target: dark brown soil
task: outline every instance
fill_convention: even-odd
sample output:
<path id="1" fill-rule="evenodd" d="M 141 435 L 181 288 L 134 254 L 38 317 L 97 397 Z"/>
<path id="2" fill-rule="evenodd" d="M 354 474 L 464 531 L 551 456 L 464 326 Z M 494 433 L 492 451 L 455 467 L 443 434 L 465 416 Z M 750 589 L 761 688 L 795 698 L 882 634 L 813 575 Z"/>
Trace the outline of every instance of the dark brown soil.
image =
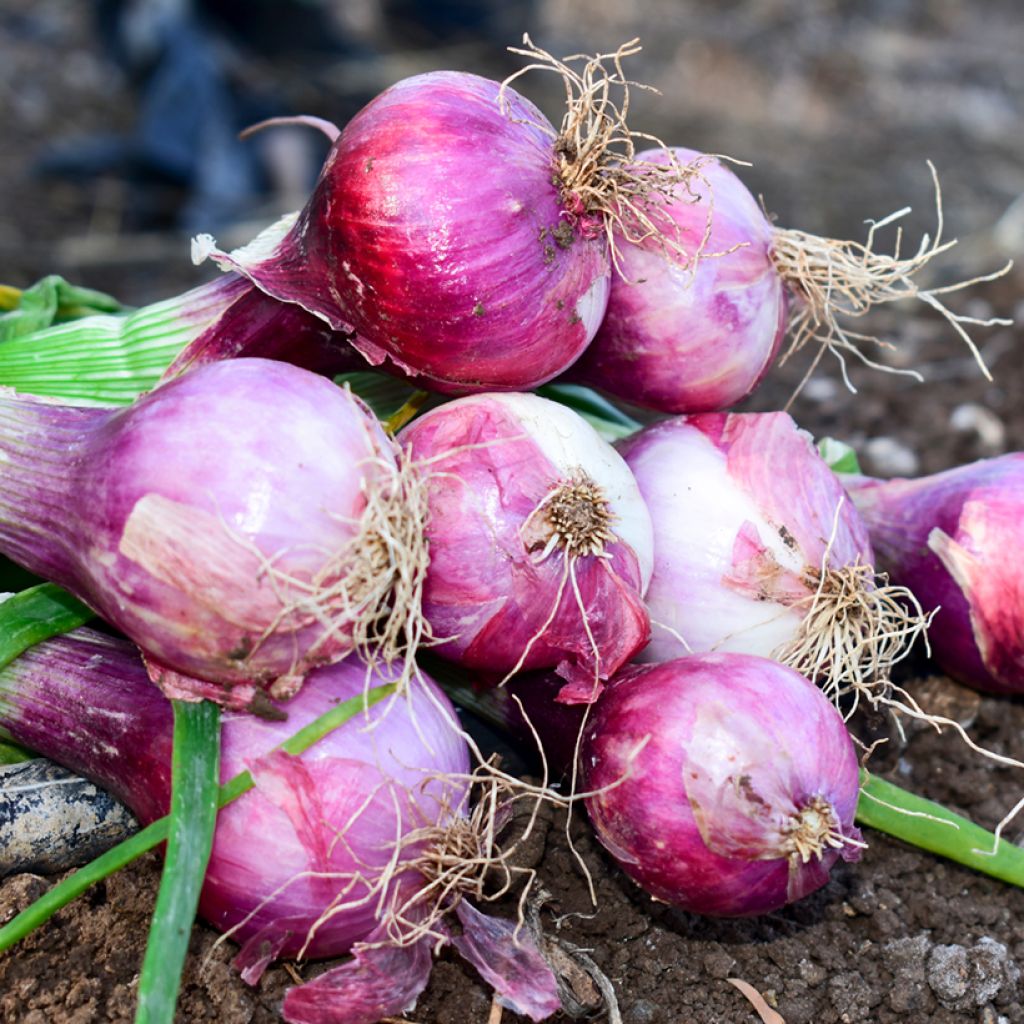
<path id="1" fill-rule="evenodd" d="M 561 53 L 609 46 L 638 33 L 648 45 L 646 64 L 636 70 L 666 93 L 637 103 L 638 122 L 675 142 L 756 161 L 744 175 L 786 226 L 862 238 L 863 220 L 912 202 L 915 229 L 932 230 L 931 193 L 924 159 L 934 159 L 942 176 L 949 234 L 965 240 L 935 281 L 991 270 L 1010 256 L 1024 257 L 1024 210 L 1010 204 L 1024 193 L 1024 17 L 1010 0 L 978 6 L 955 0 L 919 5 L 895 0 L 697 4 L 652 0 L 630 5 L 560 0 L 543 9 L 534 37 Z M 784 912 L 749 921 L 717 921 L 681 914 L 649 900 L 610 864 L 578 819 L 572 833 L 596 883 L 596 909 L 557 820 L 549 823 L 537 871 L 554 898 L 545 923 L 562 937 L 587 949 L 614 983 L 626 1024 L 751 1024 L 758 1015 L 726 978 L 749 981 L 789 1024 L 844 1022 L 987 1024 L 1024 1022 L 1024 893 L 873 834 L 862 862 L 837 868 L 827 888 Z M 180 262 L 141 255 L 130 267 L 110 256 L 110 192 L 43 185 L 23 175 L 42 140 L 61 132 L 130 122 L 132 105 L 124 86 L 92 54 L 75 4 L 9 1 L 6 7 L 42 22 L 41 36 L 0 26 L 0 125 L 7 155 L 0 169 L 7 207 L 0 231 L 0 277 L 20 285 L 52 269 L 135 302 L 162 297 L 194 280 L 183 238 Z M 880 312 L 870 327 L 899 343 L 894 363 L 923 370 L 926 385 L 854 369 L 857 396 L 846 393 L 830 358 L 791 409 L 808 431 L 842 437 L 860 448 L 866 470 L 884 475 L 933 471 L 970 459 L 1024 447 L 1024 365 L 1021 328 L 976 329 L 995 381 L 987 384 L 949 328 L 933 315 L 911 323 L 902 308 Z M 159 869 L 152 857 L 108 880 L 0 960 L 0 1021 L 27 1024 L 129 1021 Z M 968 753 L 957 739 L 918 731 L 905 749 L 886 754 L 893 780 L 993 827 L 1020 795 L 1024 777 Z M 183 1021 L 271 1022 L 293 972 L 309 978 L 320 966 L 275 967 L 254 991 L 240 983 L 229 964 L 233 948 L 197 926 L 178 1018 Z M 1024 759 L 1024 701 L 986 698 L 978 703 L 918 662 L 911 686 L 959 709 L 979 743 Z M 407 1019 L 425 1024 L 485 1024 L 491 997 L 473 973 L 447 953 L 437 963 L 429 989 Z M 1024 312 L 1024 274 L 1016 272 L 950 302 L 981 317 Z M 48 880 L 22 874 L 0 883 L 0 922 L 45 890 Z M 748 407 L 780 408 L 806 366 L 802 356 L 772 376 Z M 380 75 L 456 61 L 479 70 L 472 48 L 457 58 L 390 54 Z"/>

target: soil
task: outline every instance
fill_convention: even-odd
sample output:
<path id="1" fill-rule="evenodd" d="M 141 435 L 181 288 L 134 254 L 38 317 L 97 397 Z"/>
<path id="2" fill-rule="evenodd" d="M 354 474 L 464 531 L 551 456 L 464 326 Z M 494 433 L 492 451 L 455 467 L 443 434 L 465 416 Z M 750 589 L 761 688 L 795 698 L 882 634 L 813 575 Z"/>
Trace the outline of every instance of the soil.
<path id="1" fill-rule="evenodd" d="M 638 33 L 649 46 L 634 73 L 662 88 L 663 97 L 639 96 L 636 121 L 670 141 L 756 161 L 743 175 L 784 224 L 841 237 L 863 238 L 863 220 L 912 202 L 908 247 L 935 224 L 926 158 L 934 159 L 942 177 L 948 236 L 964 240 L 931 279 L 939 284 L 995 269 L 1011 256 L 1024 257 L 1024 60 L 1024 16 L 1011 0 L 979 6 L 955 0 L 919 5 L 893 0 L 697 4 L 648 0 L 626 6 L 593 0 L 556 0 L 536 11 L 535 38 L 559 53 L 607 47 Z M 843 1022 L 989 1024 L 1024 1022 L 1024 893 L 871 832 L 863 861 L 837 867 L 828 886 L 790 909 L 755 920 L 704 920 L 653 902 L 613 867 L 578 817 L 571 833 L 596 885 L 596 908 L 555 815 L 536 850 L 538 876 L 552 897 L 544 917 L 548 930 L 586 949 L 614 984 L 625 1024 L 750 1024 L 759 1016 L 728 978 L 749 982 L 788 1024 Z M 13 16 L 0 30 L 0 125 L 9 155 L 0 167 L 5 203 L 0 249 L 4 281 L 20 285 L 52 270 L 137 303 L 163 297 L 197 280 L 183 236 L 135 223 L 108 186 L 45 183 L 26 172 L 43 142 L 69 132 L 130 125 L 135 104 L 126 84 L 98 57 L 78 4 L 7 0 Z M 932 313 L 911 320 L 902 306 L 879 311 L 864 325 L 898 344 L 891 364 L 922 370 L 925 384 L 853 368 L 857 396 L 848 394 L 829 356 L 790 409 L 804 428 L 854 443 L 867 471 L 883 475 L 924 473 L 1024 446 L 1024 366 L 1021 327 L 972 328 L 996 380 L 987 383 L 950 327 Z M 0 1019 L 11 1024 L 85 1024 L 96 1020 L 129 1021 L 160 867 L 151 856 L 105 881 L 0 960 Z M 971 753 L 954 737 L 916 730 L 903 748 L 891 746 L 875 766 L 901 785 L 951 806 L 991 829 L 1021 795 L 1022 776 Z M 277 965 L 251 990 L 229 966 L 234 947 L 197 925 L 180 1004 L 180 1021 L 275 1022 L 284 988 L 324 965 Z M 918 660 L 908 665 L 906 683 L 925 700 L 954 710 L 980 744 L 1024 759 L 1024 700 L 975 698 Z M 425 994 L 404 1019 L 425 1024 L 485 1024 L 491 1011 L 491 995 L 470 969 L 443 952 Z M 361 29 L 379 52 L 372 74 L 387 80 L 431 66 L 488 67 L 485 47 L 407 52 L 388 47 L 382 24 Z M 1016 271 L 949 301 L 957 310 L 979 317 L 1024 315 L 1024 273 Z M 786 402 L 806 368 L 806 352 L 772 374 L 746 407 L 777 409 Z M 356 73 L 342 62 L 319 73 L 320 94 L 304 111 L 331 117 Z M 23 873 L 0 882 L 0 922 L 46 889 L 52 880 Z M 131 262 L 110 238 L 161 239 L 162 250 L 139 245 Z M 1009 826 L 1010 839 L 1024 838 L 1024 823 Z M 181 241 L 180 263 L 168 256 Z"/>

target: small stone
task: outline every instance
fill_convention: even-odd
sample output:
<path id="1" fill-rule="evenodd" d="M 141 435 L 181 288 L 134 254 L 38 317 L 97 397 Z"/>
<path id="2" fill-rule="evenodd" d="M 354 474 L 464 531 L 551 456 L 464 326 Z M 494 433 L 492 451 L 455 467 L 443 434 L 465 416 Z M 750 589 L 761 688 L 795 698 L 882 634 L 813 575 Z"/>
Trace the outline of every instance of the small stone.
<path id="1" fill-rule="evenodd" d="M 955 407 L 950 415 L 949 424 L 951 429 L 958 433 L 975 435 L 982 449 L 990 454 L 1004 450 L 1006 441 L 1006 429 L 1001 419 L 991 410 L 977 403 L 965 403 Z"/>
<path id="2" fill-rule="evenodd" d="M 711 977 L 722 980 L 728 978 L 736 964 L 736 960 L 725 951 L 716 951 L 705 956 L 703 960 L 704 968 Z"/>
<path id="3" fill-rule="evenodd" d="M 824 967 L 806 958 L 800 961 L 798 965 L 798 972 L 801 979 L 809 986 L 816 986 L 821 984 L 827 979 L 828 973 Z"/>
<path id="4" fill-rule="evenodd" d="M 877 437 L 869 440 L 863 447 L 863 457 L 874 474 L 882 477 L 905 476 L 914 476 L 919 472 L 920 464 L 917 454 L 908 446 L 892 437 Z"/>
<path id="5" fill-rule="evenodd" d="M 967 951 L 962 945 L 938 945 L 933 948 L 929 957 L 927 971 L 928 983 L 939 1000 L 952 1008 L 956 1008 L 961 1002 L 968 991 L 969 979 L 969 968 Z"/>

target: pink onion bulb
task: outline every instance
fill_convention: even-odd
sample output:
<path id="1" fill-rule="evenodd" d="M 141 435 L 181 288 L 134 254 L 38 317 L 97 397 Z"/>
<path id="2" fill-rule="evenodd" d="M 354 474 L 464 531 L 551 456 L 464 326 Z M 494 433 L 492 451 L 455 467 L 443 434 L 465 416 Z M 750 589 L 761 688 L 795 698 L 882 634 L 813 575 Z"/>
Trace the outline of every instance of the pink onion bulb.
<path id="1" fill-rule="evenodd" d="M 6 454 L 0 485 L 0 551 L 31 570 L 67 588 L 144 648 L 155 676 L 172 695 L 183 689 L 219 700 L 229 699 L 224 687 L 239 687 L 231 701 L 245 703 L 258 683 L 282 698 L 294 691 L 309 668 L 344 657 L 390 606 L 403 568 L 381 564 L 379 534 L 405 536 L 422 549 L 422 532 L 391 442 L 361 401 L 319 376 L 276 361 L 240 359 L 204 366 L 148 394 L 126 410 L 84 409 L 22 396 L 0 396 L 0 445 Z"/>
<path id="2" fill-rule="evenodd" d="M 527 394 L 473 396 L 442 405 L 406 427 L 397 439 L 428 478 L 430 564 L 424 585 L 423 611 L 435 637 L 445 639 L 436 652 L 463 665 L 500 677 L 518 670 L 558 666 L 560 675 L 579 684 L 581 699 L 591 699 L 599 678 L 607 678 L 643 648 L 650 633 L 642 598 L 652 571 L 651 520 L 631 473 L 620 456 L 577 414 L 555 402 Z"/>
<path id="3" fill-rule="evenodd" d="M 640 658 L 648 662 L 667 661 L 691 652 L 730 651 L 779 658 L 838 693 L 849 686 L 860 687 L 883 675 L 924 626 L 893 600 L 891 590 L 876 584 L 870 540 L 855 507 L 804 431 L 785 413 L 759 414 L 704 414 L 666 420 L 620 442 L 620 449 L 633 472 L 652 517 L 655 540 L 654 569 L 646 600 L 652 621 L 652 640 Z"/>
<path id="4" fill-rule="evenodd" d="M 775 230 L 755 198 L 732 171 L 715 159 L 704 158 L 693 181 L 675 186 L 672 199 L 660 210 L 678 232 L 678 242 L 692 254 L 703 253 L 695 264 L 684 264 L 655 237 L 635 246 L 619 238 L 619 273 L 613 275 L 607 311 L 596 338 L 566 376 L 636 404 L 671 413 L 715 411 L 734 405 L 752 392 L 772 364 L 786 330 L 787 292 L 771 256 Z M 666 165 L 670 157 L 659 148 L 638 153 L 637 162 Z M 702 158 L 691 149 L 672 150 L 682 165 Z"/>
<path id="5" fill-rule="evenodd" d="M 426 386 L 450 393 L 531 389 L 557 375 L 578 357 L 597 331 L 607 302 L 611 270 L 601 220 L 569 210 L 559 177 L 555 129 L 535 106 L 511 89 L 471 74 L 437 71 L 408 78 L 390 87 L 357 114 L 336 138 L 311 198 L 282 239 L 279 230 L 232 254 L 219 253 L 206 237 L 197 251 L 245 274 L 271 296 L 301 305 L 340 331 L 356 331 L 351 343 L 375 366 L 389 359 L 400 372 L 420 379 Z"/>
<path id="6" fill-rule="evenodd" d="M 377 901 L 364 899 L 386 867 L 396 844 L 417 828 L 442 827 L 466 811 L 470 754 L 446 696 L 425 676 L 409 689 L 408 704 L 378 705 L 350 720 L 298 757 L 271 752 L 274 747 L 338 703 L 398 677 L 351 658 L 311 672 L 301 692 L 287 704 L 287 715 L 274 720 L 231 711 L 223 715 L 221 781 L 251 768 L 257 788 L 220 810 L 200 906 L 202 917 L 243 945 L 242 958 L 297 954 L 305 945 L 309 957 L 341 955 L 378 926 Z M 144 825 L 167 813 L 170 796 L 170 763 L 173 722 L 170 704 L 150 683 L 136 649 L 128 643 L 85 628 L 30 648 L 0 673 L 0 718 L 6 731 L 30 748 L 89 777 L 126 803 Z M 395 892 L 424 883 L 398 873 L 394 883 Z M 313 927 L 336 902 L 340 911 Z"/>
<path id="7" fill-rule="evenodd" d="M 559 1007 L 555 976 L 533 940 L 512 921 L 486 915 L 467 902 L 457 881 L 461 861 L 471 864 L 474 840 L 484 849 L 486 816 L 468 810 L 470 755 L 464 735 L 446 696 L 421 672 L 398 702 L 377 704 L 333 730 L 298 757 L 274 749 L 300 729 L 344 701 L 402 677 L 401 665 L 382 671 L 354 657 L 313 671 L 279 719 L 229 712 L 222 718 L 221 781 L 250 770 L 256 788 L 220 810 L 198 912 L 242 946 L 234 962 L 246 982 L 255 984 L 268 964 L 279 956 L 319 958 L 355 953 L 354 958 L 285 993 L 283 1019 L 296 1024 L 328 1020 L 341 1024 L 366 1024 L 401 1013 L 428 984 L 434 947 L 449 934 L 441 918 L 453 911 L 462 928 L 451 942 L 514 1011 L 540 1021 Z M 83 628 L 35 646 L 0 671 L 0 726 L 21 743 L 94 780 L 128 805 L 144 825 L 165 814 L 169 805 L 173 721 L 169 702 L 150 684 L 136 648 L 124 641 Z"/>
<path id="8" fill-rule="evenodd" d="M 580 762 L 583 789 L 596 793 L 585 802 L 598 837 L 626 873 L 657 898 L 694 913 L 731 916 L 771 912 L 822 887 L 836 859 L 857 860 L 863 842 L 853 822 L 858 796 L 858 763 L 853 743 L 839 714 L 817 688 L 793 670 L 763 658 L 733 654 L 690 656 L 660 665 L 629 668 L 613 680 L 594 707 L 584 736 Z"/>
<path id="9" fill-rule="evenodd" d="M 871 480 L 866 478 L 842 477 L 869 529 L 880 560 L 895 581 L 910 588 L 926 610 L 937 609 L 929 638 L 934 658 L 944 671 L 979 689 L 999 693 L 1024 692 L 1024 582 L 1017 553 L 1024 551 L 1024 453 L 1012 453 L 917 479 Z"/>

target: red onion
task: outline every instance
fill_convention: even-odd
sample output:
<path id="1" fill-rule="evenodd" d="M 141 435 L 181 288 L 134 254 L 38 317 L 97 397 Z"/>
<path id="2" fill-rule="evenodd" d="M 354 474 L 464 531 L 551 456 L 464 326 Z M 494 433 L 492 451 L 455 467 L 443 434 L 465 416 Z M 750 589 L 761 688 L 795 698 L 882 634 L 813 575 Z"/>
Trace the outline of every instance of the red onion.
<path id="1" fill-rule="evenodd" d="M 853 821 L 858 797 L 858 765 L 855 748 L 840 716 L 818 689 L 793 670 L 766 659 L 746 655 L 720 654 L 685 657 L 658 666 L 630 667 L 613 680 L 592 710 L 581 751 L 582 786 L 593 794 L 585 802 L 598 837 L 627 873 L 655 897 L 692 912 L 713 915 L 750 915 L 771 912 L 822 887 L 836 859 L 857 860 L 862 842 Z"/>
<path id="2" fill-rule="evenodd" d="M 610 276 L 607 233 L 628 206 L 634 218 L 651 223 L 646 210 L 663 202 L 654 180 L 662 175 L 638 174 L 632 166 L 632 135 L 624 123 L 629 84 L 622 78 L 619 61 L 640 48 L 627 45 L 616 54 L 591 58 L 579 72 L 532 46 L 520 52 L 564 77 L 569 103 L 560 130 L 510 87 L 469 74 L 436 70 L 390 86 L 340 131 L 329 129 L 333 145 L 311 198 L 283 239 L 278 229 L 235 253 L 220 252 L 208 235 L 197 238 L 196 259 L 211 256 L 223 266 L 240 271 L 273 296 L 305 307 L 339 330 L 355 330 L 354 344 L 372 364 L 390 359 L 400 371 L 448 394 L 531 389 L 557 375 L 575 360 L 593 337 L 606 308 Z M 681 180 L 683 171 L 673 164 L 665 169 L 665 180 Z M 625 90 L 618 108 L 610 97 L 610 86 Z M 602 65 L 611 56 L 614 69 Z"/>
<path id="3" fill-rule="evenodd" d="M 707 180 L 677 187 L 675 200 L 663 208 L 692 252 L 702 249 L 708 254 L 688 266 L 670 257 L 656 239 L 621 248 L 621 274 L 613 277 L 608 308 L 596 338 L 567 376 L 637 404 L 667 412 L 715 411 L 733 405 L 752 392 L 773 362 L 785 331 L 787 302 L 785 286 L 770 257 L 774 230 L 756 200 L 730 169 L 706 157 L 698 172 Z M 646 150 L 636 160 L 661 166 L 670 159 L 662 150 Z M 674 149 L 676 159 L 685 164 L 702 157 L 693 150 Z"/>
<path id="4" fill-rule="evenodd" d="M 897 599 L 904 593 L 876 583 L 870 541 L 855 508 L 809 438 L 787 414 L 702 414 L 663 421 L 619 443 L 644 497 L 654 524 L 655 564 L 646 600 L 653 626 L 653 639 L 641 658 L 645 661 L 666 661 L 690 652 L 732 651 L 778 658 L 821 682 L 835 695 L 850 687 L 860 690 L 883 678 L 923 627 L 923 618 L 906 611 Z"/>
<path id="5" fill-rule="evenodd" d="M 434 637 L 446 639 L 437 652 L 466 666 L 499 676 L 523 669 L 558 666 L 560 674 L 576 683 L 579 699 L 592 698 L 598 679 L 608 677 L 638 652 L 649 638 L 649 625 L 641 598 L 651 573 L 651 520 L 624 460 L 585 421 L 566 407 L 530 394 L 474 396 L 450 402 L 422 416 L 401 432 L 398 440 L 428 477 L 430 564 L 424 585 L 423 611 Z"/>
<path id="6" fill-rule="evenodd" d="M 437 914 L 454 908 L 465 931 L 456 946 L 516 1010 L 539 1020 L 558 1008 L 554 976 L 528 936 L 513 938 L 514 923 L 492 919 L 464 904 L 457 889 L 438 901 L 442 886 L 432 884 L 435 860 L 466 854 L 470 754 L 446 696 L 422 674 L 396 705 L 374 705 L 296 757 L 272 749 L 338 703 L 401 676 L 372 669 L 354 657 L 313 671 L 277 721 L 231 712 L 223 718 L 221 780 L 250 769 L 257 787 L 220 811 L 199 909 L 205 919 L 243 945 L 235 963 L 252 984 L 276 956 L 337 957 L 356 947 L 357 958 L 288 993 L 283 1009 L 286 1021 L 373 1024 L 382 1016 L 401 1013 L 428 982 L 431 964 L 430 948 L 447 933 Z M 144 825 L 166 813 L 169 802 L 173 719 L 169 704 L 151 685 L 132 645 L 84 628 L 33 647 L 0 672 L 0 722 L 6 735 L 96 781 L 126 803 Z M 383 956 L 393 967 L 384 979 L 375 969 Z"/>
<path id="7" fill-rule="evenodd" d="M 399 467 L 392 443 L 363 404 L 325 379 L 282 363 L 253 359 L 211 364 L 161 387 L 125 410 L 85 409 L 11 395 L 0 397 L 0 444 L 5 456 L 0 483 L 0 550 L 32 571 L 67 588 L 146 650 L 152 674 L 166 689 L 245 704 L 259 683 L 281 698 L 294 691 L 310 667 L 336 660 L 372 636 L 396 635 L 418 600 L 417 581 L 426 557 L 413 476 Z"/>
<path id="8" fill-rule="evenodd" d="M 925 237 L 915 255 L 885 254 L 874 251 L 876 230 L 910 212 L 908 208 L 870 226 L 866 243 L 839 241 L 773 226 L 762 207 L 734 173 L 715 159 L 687 149 L 674 149 L 674 160 L 695 169 L 695 174 L 673 186 L 674 195 L 661 212 L 675 224 L 679 243 L 695 256 L 685 264 L 655 236 L 637 245 L 622 245 L 618 261 L 622 273 L 613 277 L 607 313 L 595 340 L 567 376 L 628 401 L 665 412 L 688 413 L 722 410 L 734 405 L 754 391 L 773 361 L 786 331 L 787 309 L 791 314 L 789 355 L 813 339 L 834 352 L 846 377 L 845 353 L 878 367 L 864 351 L 865 336 L 845 326 L 879 303 L 915 297 L 942 313 L 970 347 L 987 377 L 987 370 L 961 324 L 979 322 L 950 312 L 937 296 L 1004 272 L 930 291 L 921 290 L 912 278 L 927 262 L 956 243 L 941 241 L 942 214 L 936 177 L 937 225 L 934 240 Z M 636 155 L 640 165 L 664 166 L 671 158 L 667 150 L 653 149 Z"/>
<path id="9" fill-rule="evenodd" d="M 881 562 L 895 581 L 908 587 L 926 609 L 938 609 L 929 635 L 933 656 L 944 671 L 979 689 L 1001 693 L 1024 692 L 1024 583 L 1017 555 L 1024 547 L 1024 453 L 1012 453 L 917 479 L 876 480 L 842 477 L 868 527 Z"/>

